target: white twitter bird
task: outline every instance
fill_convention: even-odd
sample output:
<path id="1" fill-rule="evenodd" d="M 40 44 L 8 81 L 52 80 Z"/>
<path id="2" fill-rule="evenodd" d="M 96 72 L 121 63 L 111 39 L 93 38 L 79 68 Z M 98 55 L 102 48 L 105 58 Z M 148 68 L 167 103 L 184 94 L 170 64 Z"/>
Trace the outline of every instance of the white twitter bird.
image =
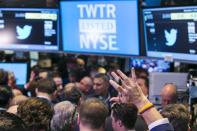
<path id="1" fill-rule="evenodd" d="M 17 35 L 17 39 L 23 40 L 29 37 L 31 33 L 32 27 L 33 26 L 26 25 L 23 27 L 17 26 L 16 29 Z"/>
<path id="2" fill-rule="evenodd" d="M 167 46 L 173 46 L 175 44 L 177 37 L 177 30 L 175 29 L 171 29 L 169 33 L 166 29 L 164 32 L 165 32 L 165 37 L 167 42 L 166 43 Z"/>

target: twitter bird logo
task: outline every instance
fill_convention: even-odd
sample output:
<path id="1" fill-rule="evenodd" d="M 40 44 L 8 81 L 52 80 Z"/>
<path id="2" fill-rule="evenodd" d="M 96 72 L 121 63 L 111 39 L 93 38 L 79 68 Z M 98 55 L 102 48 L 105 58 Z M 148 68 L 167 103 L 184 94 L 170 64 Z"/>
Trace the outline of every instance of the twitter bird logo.
<path id="1" fill-rule="evenodd" d="M 28 38 L 30 36 L 32 28 L 32 26 L 26 25 L 23 27 L 17 26 L 16 29 L 17 35 L 17 39 L 23 40 Z"/>
<path id="2" fill-rule="evenodd" d="M 177 30 L 175 29 L 171 29 L 169 33 L 166 29 L 164 32 L 165 32 L 165 37 L 167 42 L 166 43 L 167 46 L 173 46 L 175 44 L 177 37 Z"/>

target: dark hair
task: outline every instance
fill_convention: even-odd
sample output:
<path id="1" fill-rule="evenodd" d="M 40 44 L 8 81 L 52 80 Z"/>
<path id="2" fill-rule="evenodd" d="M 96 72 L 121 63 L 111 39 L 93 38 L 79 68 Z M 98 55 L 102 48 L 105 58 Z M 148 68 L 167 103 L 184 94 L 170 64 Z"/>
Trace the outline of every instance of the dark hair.
<path id="1" fill-rule="evenodd" d="M 34 131 L 37 131 L 41 129 L 45 129 L 47 131 L 49 130 L 50 124 L 51 119 L 53 115 L 53 108 L 49 102 L 45 99 L 37 98 L 31 98 L 25 101 L 20 104 L 17 110 L 18 115 L 19 115 L 29 128 L 30 129 Z"/>
<path id="2" fill-rule="evenodd" d="M 135 70 L 136 75 L 137 79 L 139 77 L 148 77 L 149 74 L 147 70 L 143 68 L 139 67 L 136 67 Z"/>
<path id="3" fill-rule="evenodd" d="M 0 85 L 0 107 L 3 107 L 4 108 L 8 105 L 9 101 L 13 96 L 12 92 L 10 87 L 5 85 Z"/>
<path id="4" fill-rule="evenodd" d="M 34 72 L 36 77 L 38 77 L 39 76 L 40 68 L 38 65 L 36 65 L 32 67 L 31 70 L 33 72 Z"/>
<path id="5" fill-rule="evenodd" d="M 51 72 L 51 76 L 52 78 L 59 77 L 61 78 L 61 76 L 60 72 L 56 71 L 52 71 L 54 72 Z"/>
<path id="6" fill-rule="evenodd" d="M 167 117 L 174 128 L 175 131 L 187 131 L 189 127 L 190 118 L 190 114 L 186 107 L 182 104 L 169 104 L 171 105 L 166 105 L 163 109 L 161 113 L 164 116 L 162 117 Z"/>
<path id="7" fill-rule="evenodd" d="M 43 93 L 53 94 L 56 89 L 56 85 L 55 82 L 51 79 L 42 79 L 38 81 L 37 82 L 37 88 L 39 92 L 45 92 Z"/>
<path id="8" fill-rule="evenodd" d="M 35 91 L 38 86 L 38 82 L 40 79 L 38 76 L 37 79 L 35 79 L 29 83 L 29 85 L 27 89 L 31 94 L 31 97 L 36 97 L 36 91 Z"/>
<path id="9" fill-rule="evenodd" d="M 68 72 L 68 76 L 76 78 L 75 79 L 75 81 L 69 81 L 71 82 L 75 82 L 80 80 L 81 78 L 80 79 L 81 75 L 80 77 L 80 71 L 76 69 L 74 69 L 76 70 L 72 69 Z"/>
<path id="10" fill-rule="evenodd" d="M 141 76 L 136 79 L 143 79 L 145 82 L 146 87 L 149 88 L 149 79 L 147 77 Z"/>
<path id="11" fill-rule="evenodd" d="M 2 69 L 0 69 L 0 85 L 7 85 L 8 83 L 8 72 Z"/>
<path id="12" fill-rule="evenodd" d="M 0 124 L 0 130 L 3 131 L 17 131 L 15 130 L 22 131 L 28 131 L 27 128 L 27 127 L 23 121 L 22 120 L 22 119 L 15 115 L 14 114 L 3 111 L 0 111 L 0 121 L 1 119 Z"/>
<path id="13" fill-rule="evenodd" d="M 106 82 L 110 81 L 109 80 L 109 77 L 105 74 L 101 73 L 99 73 L 95 75 L 94 78 L 101 78 Z"/>
<path id="14" fill-rule="evenodd" d="M 129 104 L 121 103 L 120 104 L 116 103 L 112 106 L 112 115 L 115 119 L 115 121 L 120 120 L 127 129 L 133 129 L 136 121 L 137 119 L 137 115 L 138 111 L 137 107 L 133 104 Z"/>
<path id="15" fill-rule="evenodd" d="M 100 127 L 104 126 L 105 120 L 108 114 L 108 109 L 106 105 L 101 101 L 98 99 L 94 98 L 90 98 L 90 99 L 85 100 L 80 107 L 79 114 L 80 118 L 80 122 L 85 125 L 88 125 L 90 128 L 95 129 L 102 128 Z"/>

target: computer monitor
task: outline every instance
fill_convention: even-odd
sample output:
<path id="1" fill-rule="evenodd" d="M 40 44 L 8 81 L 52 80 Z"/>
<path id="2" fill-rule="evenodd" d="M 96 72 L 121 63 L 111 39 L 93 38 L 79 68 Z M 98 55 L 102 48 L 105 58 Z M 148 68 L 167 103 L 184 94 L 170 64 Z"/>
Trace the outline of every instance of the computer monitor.
<path id="1" fill-rule="evenodd" d="M 187 88 L 188 90 L 187 83 L 188 73 L 183 73 L 161 72 L 152 72 L 151 74 L 150 72 L 149 79 L 149 100 L 155 104 L 160 104 L 161 102 L 161 95 L 160 97 L 161 91 L 164 85 L 168 83 L 172 83 L 176 85 L 177 87 L 177 92 L 186 92 Z"/>
<path id="2" fill-rule="evenodd" d="M 172 60 L 176 60 L 190 62 L 197 62 L 197 45 L 196 47 L 197 41 L 197 33 L 196 29 L 197 25 L 196 17 L 197 15 L 196 10 L 197 12 L 197 6 L 185 6 L 183 7 L 171 7 L 151 8 L 143 9 L 144 27 L 144 34 L 147 53 L 147 56 L 151 57 L 164 58 Z"/>
<path id="3" fill-rule="evenodd" d="M 22 85 L 26 84 L 28 75 L 28 64 L 26 63 L 0 63 L 0 68 L 5 70 L 6 71 L 13 72 L 16 78 L 16 84 L 18 85 Z"/>
<path id="4" fill-rule="evenodd" d="M 88 0 L 62 0 L 60 2 L 62 34 L 63 46 L 63 50 L 66 52 L 95 54 L 124 55 L 139 55 L 139 39 L 138 28 L 139 24 L 138 19 L 138 0 L 92 0 L 94 1 Z"/>
<path id="5" fill-rule="evenodd" d="M 129 59 L 130 63 L 129 61 L 130 65 L 130 69 L 132 67 L 137 68 L 141 68 L 146 69 L 149 73 L 152 72 L 169 72 L 171 71 L 173 67 L 172 66 L 173 63 L 162 60 L 155 59 L 139 58 L 131 58 Z"/>
<path id="6" fill-rule="evenodd" d="M 59 25 L 58 21 L 59 17 L 59 10 L 57 9 L 41 8 L 0 8 L 0 37 L 1 35 L 0 42 L 0 50 L 6 50 L 4 49 L 13 50 L 26 50 L 45 51 L 58 51 L 59 49 Z"/>

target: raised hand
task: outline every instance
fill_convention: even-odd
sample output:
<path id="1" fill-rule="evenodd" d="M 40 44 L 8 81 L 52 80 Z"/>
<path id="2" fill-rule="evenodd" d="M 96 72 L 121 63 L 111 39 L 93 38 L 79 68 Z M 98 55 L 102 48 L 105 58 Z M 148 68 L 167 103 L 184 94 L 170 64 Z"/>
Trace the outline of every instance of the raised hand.
<path id="1" fill-rule="evenodd" d="M 133 69 L 131 69 L 132 74 L 132 78 L 127 77 L 124 73 L 119 70 L 116 71 L 118 72 L 113 72 L 110 74 L 114 77 L 115 81 L 114 80 L 110 80 L 110 84 L 119 92 L 120 95 L 121 93 L 121 97 L 117 98 L 112 98 L 112 100 L 118 102 L 116 101 L 121 100 L 121 102 L 127 102 L 127 103 L 131 102 L 135 104 L 140 103 L 140 101 L 146 99 L 146 98 L 142 92 L 141 89 L 137 83 L 136 80 L 135 70 Z M 118 81 L 121 80 L 122 85 L 118 84 L 117 81 Z"/>
<path id="2" fill-rule="evenodd" d="M 149 125 L 154 122 L 164 120 L 160 113 L 159 113 L 145 96 L 142 92 L 142 91 L 139 85 L 137 84 L 136 79 L 135 71 L 136 70 L 132 69 L 132 78 L 128 78 L 124 73 L 119 70 L 116 71 L 118 72 L 113 72 L 111 73 L 115 80 L 110 80 L 110 84 L 119 92 L 119 97 L 112 98 L 111 101 L 119 102 L 130 103 L 130 102 L 136 105 L 138 109 L 145 121 L 146 121 L 147 125 Z M 167 128 L 165 129 L 161 128 L 160 131 L 167 131 L 165 130 L 173 131 L 173 129 L 170 125 L 168 121 L 167 121 L 165 125 Z M 154 130 L 153 127 L 149 127 L 149 130 Z M 121 79 L 121 85 L 117 83 L 119 82 L 116 81 L 120 81 Z M 158 127 L 163 124 L 160 124 L 154 127 Z"/>

